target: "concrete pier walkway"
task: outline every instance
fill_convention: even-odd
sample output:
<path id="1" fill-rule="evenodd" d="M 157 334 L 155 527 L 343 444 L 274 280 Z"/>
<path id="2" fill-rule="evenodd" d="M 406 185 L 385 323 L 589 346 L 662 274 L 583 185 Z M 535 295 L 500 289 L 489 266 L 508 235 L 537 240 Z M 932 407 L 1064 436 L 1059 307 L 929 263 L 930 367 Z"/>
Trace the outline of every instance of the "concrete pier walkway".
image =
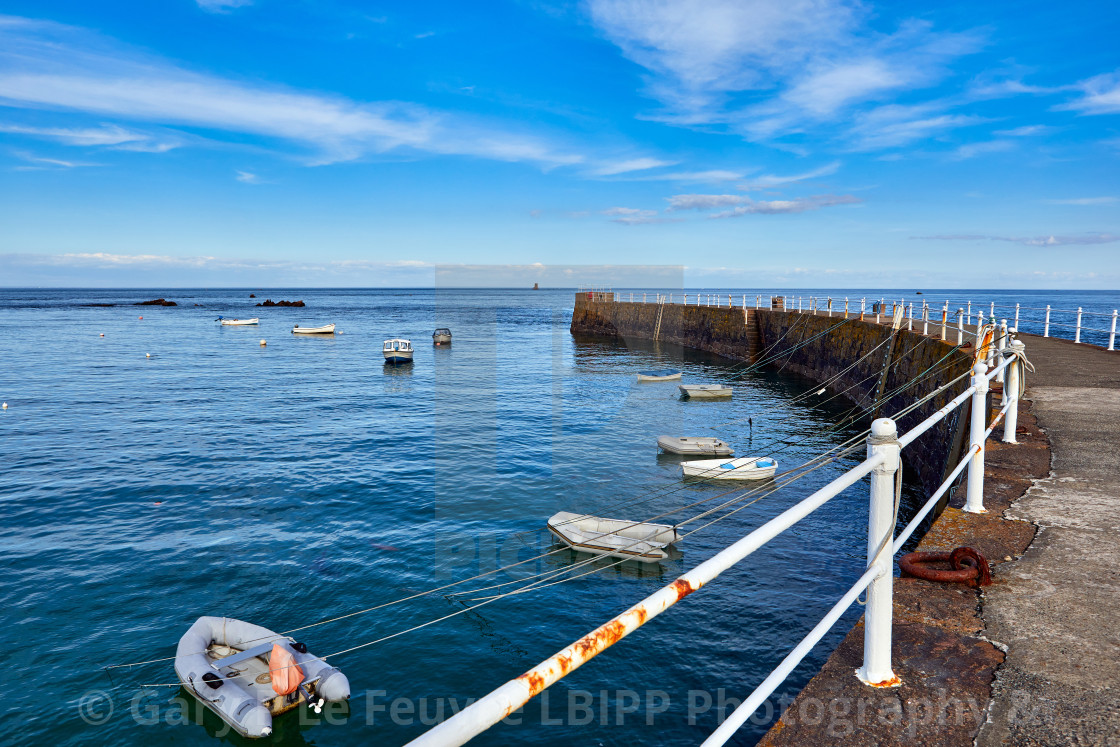
<path id="1" fill-rule="evenodd" d="M 1028 392 L 1039 427 L 1049 435 L 1052 453 L 1051 476 L 1038 481 L 1006 510 L 1005 517 L 1030 522 L 1038 527 L 1034 541 L 1018 561 L 1002 565 L 1000 583 L 984 589 L 982 609 L 986 638 L 1006 648 L 1005 659 L 996 672 L 989 712 L 976 741 L 977 745 L 1120 745 L 1120 376 L 1120 354 L 1062 340 L 1022 336 L 1037 372 L 1027 378 Z"/>

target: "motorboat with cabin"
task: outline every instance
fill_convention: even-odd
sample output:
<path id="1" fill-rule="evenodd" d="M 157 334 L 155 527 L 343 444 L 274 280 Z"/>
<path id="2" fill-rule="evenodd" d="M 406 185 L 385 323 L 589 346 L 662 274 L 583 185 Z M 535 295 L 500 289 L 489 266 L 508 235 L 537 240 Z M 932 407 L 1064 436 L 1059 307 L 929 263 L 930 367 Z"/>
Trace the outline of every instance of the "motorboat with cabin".
<path id="1" fill-rule="evenodd" d="M 396 365 L 408 363 L 412 363 L 414 351 L 410 340 L 401 338 L 395 338 L 393 339 L 385 340 L 383 344 L 383 353 L 386 363 Z"/>
<path id="2" fill-rule="evenodd" d="M 434 345 L 449 345 L 452 341 L 452 334 L 450 328 L 437 328 L 432 335 Z"/>

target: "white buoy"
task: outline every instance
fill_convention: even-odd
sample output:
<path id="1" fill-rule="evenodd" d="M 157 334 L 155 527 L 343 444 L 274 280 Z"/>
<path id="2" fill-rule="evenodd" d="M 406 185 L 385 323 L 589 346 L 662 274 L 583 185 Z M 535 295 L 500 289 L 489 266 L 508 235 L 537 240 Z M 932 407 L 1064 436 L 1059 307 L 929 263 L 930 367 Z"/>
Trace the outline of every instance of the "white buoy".
<path id="1" fill-rule="evenodd" d="M 151 354 L 150 353 L 146 353 L 146 358 L 151 358 Z"/>
<path id="2" fill-rule="evenodd" d="M 1 408 L 4 410 L 8 409 L 8 403 L 4 402 L 0 405 L 0 409 Z"/>
<path id="3" fill-rule="evenodd" d="M 265 347 L 266 345 L 267 344 L 265 339 L 261 339 L 260 341 L 260 345 L 261 347 Z"/>
<path id="4" fill-rule="evenodd" d="M 100 337 L 105 337 L 104 333 L 102 333 L 101 332 Z"/>

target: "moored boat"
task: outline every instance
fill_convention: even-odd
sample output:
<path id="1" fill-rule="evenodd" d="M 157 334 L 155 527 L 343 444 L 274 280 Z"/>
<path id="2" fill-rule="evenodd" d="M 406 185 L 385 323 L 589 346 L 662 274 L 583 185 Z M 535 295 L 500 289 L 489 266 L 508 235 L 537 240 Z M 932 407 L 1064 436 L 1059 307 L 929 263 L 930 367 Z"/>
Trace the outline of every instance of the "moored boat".
<path id="1" fill-rule="evenodd" d="M 451 344 L 452 340 L 452 334 L 450 328 L 437 328 L 432 335 L 434 345 L 442 345 Z"/>
<path id="2" fill-rule="evenodd" d="M 383 344 L 383 353 L 386 363 L 391 364 L 401 364 L 413 362 L 413 348 L 410 340 L 401 338 L 395 338 L 393 339 L 385 340 Z"/>
<path id="3" fill-rule="evenodd" d="M 297 325 L 293 328 L 292 333 L 295 334 L 303 334 L 308 335 L 321 334 L 323 335 L 334 334 L 336 325 L 333 323 L 316 327 L 301 327 Z"/>
<path id="4" fill-rule="evenodd" d="M 552 516 L 547 523 L 548 531 L 573 550 L 648 563 L 660 562 L 670 557 L 668 546 L 680 540 L 679 532 L 672 526 L 668 525 L 604 518 L 562 511 Z"/>
<path id="5" fill-rule="evenodd" d="M 659 448 L 668 453 L 690 455 L 731 456 L 735 451 L 724 442 L 714 437 L 677 437 L 665 435 L 658 437 L 657 443 Z"/>
<path id="6" fill-rule="evenodd" d="M 259 318 L 243 319 L 228 319 L 220 316 L 216 319 L 221 323 L 222 326 L 240 326 L 259 325 Z"/>
<path id="7" fill-rule="evenodd" d="M 733 391 L 732 387 L 726 385 L 712 384 L 691 384 L 687 385 L 678 385 L 682 396 L 686 398 L 701 399 L 728 398 L 732 396 Z"/>
<path id="8" fill-rule="evenodd" d="M 318 712 L 324 701 L 340 701 L 350 698 L 349 682 L 343 673 L 310 653 L 305 645 L 260 626 L 231 618 L 205 616 L 199 618 L 181 638 L 177 648 L 174 668 L 182 686 L 241 735 L 250 738 L 268 737 L 272 732 L 273 718 L 306 702 Z"/>
<path id="9" fill-rule="evenodd" d="M 662 369 L 656 370 L 639 371 L 637 374 L 637 381 L 644 382 L 681 380 L 681 371 L 672 369 Z"/>
<path id="10" fill-rule="evenodd" d="M 713 479 L 746 480 L 756 480 L 772 478 L 776 472 L 778 464 L 773 458 L 765 457 L 744 457 L 730 460 L 721 459 L 688 461 L 681 463 L 683 476 Z"/>

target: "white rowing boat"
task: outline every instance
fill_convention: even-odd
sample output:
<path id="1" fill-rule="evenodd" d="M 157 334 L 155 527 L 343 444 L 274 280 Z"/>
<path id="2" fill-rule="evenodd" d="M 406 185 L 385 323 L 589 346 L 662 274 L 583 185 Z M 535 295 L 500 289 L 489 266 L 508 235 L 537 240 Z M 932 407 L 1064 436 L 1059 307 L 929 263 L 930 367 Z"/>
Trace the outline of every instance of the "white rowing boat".
<path id="1" fill-rule="evenodd" d="M 227 319 L 223 317 L 217 317 L 222 326 L 240 326 L 259 325 L 259 318 L 243 319 Z"/>
<path id="2" fill-rule="evenodd" d="M 683 397 L 698 399 L 728 398 L 732 396 L 733 391 L 732 387 L 726 385 L 712 384 L 690 384 L 688 385 L 679 385 L 679 389 Z"/>
<path id="3" fill-rule="evenodd" d="M 681 463 L 683 476 L 713 479 L 744 480 L 758 480 L 772 478 L 776 472 L 778 464 L 773 458 L 765 457 L 744 457 L 730 460 L 721 459 L 688 461 Z"/>
<path id="4" fill-rule="evenodd" d="M 731 456 L 735 452 L 725 442 L 713 437 L 676 437 L 665 435 L 657 437 L 658 448 L 666 452 L 675 454 L 692 455 Z"/>
<path id="5" fill-rule="evenodd" d="M 642 382 L 650 382 L 663 381 L 680 380 L 682 375 L 681 371 L 670 369 L 639 371 L 637 374 L 637 381 Z"/>
<path id="6" fill-rule="evenodd" d="M 570 512 L 560 511 L 548 520 L 548 530 L 562 542 L 572 549 L 599 555 L 635 560 L 646 563 L 660 562 L 670 557 L 668 546 L 680 540 L 679 532 L 672 526 L 668 525 L 603 518 Z"/>
<path id="7" fill-rule="evenodd" d="M 330 324 L 324 325 L 317 327 L 301 327 L 297 325 L 293 328 L 292 333 L 294 334 L 317 335 L 315 334 L 325 335 L 329 334 L 333 335 L 335 331 L 335 324 Z"/>

